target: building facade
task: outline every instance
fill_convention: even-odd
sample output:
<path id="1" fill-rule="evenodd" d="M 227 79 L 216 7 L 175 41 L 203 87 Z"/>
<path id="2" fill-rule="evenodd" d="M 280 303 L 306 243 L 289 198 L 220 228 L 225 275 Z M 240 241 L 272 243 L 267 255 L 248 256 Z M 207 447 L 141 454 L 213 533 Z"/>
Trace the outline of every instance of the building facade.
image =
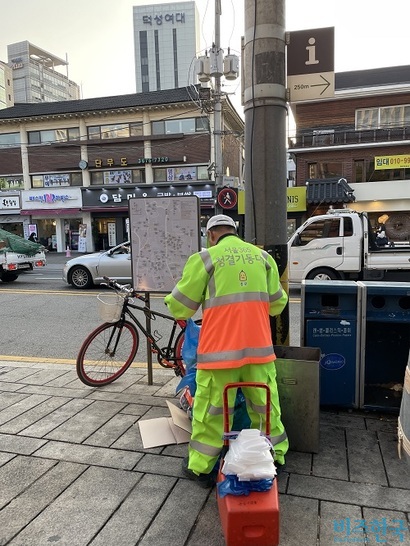
<path id="1" fill-rule="evenodd" d="M 390 242 L 408 242 L 410 238 L 410 66 L 403 66 L 350 72 L 336 73 L 335 98 L 313 102 L 299 102 L 291 105 L 296 124 L 296 136 L 289 141 L 289 151 L 296 164 L 296 187 L 307 187 L 307 212 L 295 217 L 297 225 L 309 215 L 324 213 L 329 207 L 338 208 L 346 207 L 367 212 L 374 230 L 384 223 Z"/>
<path id="2" fill-rule="evenodd" d="M 88 252 L 107 249 L 128 239 L 128 200 L 132 197 L 157 197 L 187 195 L 198 195 L 203 226 L 217 208 L 217 190 L 214 179 L 213 113 L 205 114 L 204 101 L 211 103 L 210 96 L 199 98 L 199 87 L 191 87 L 163 91 L 83 100 L 16 105 L 11 108 L 0 110 L 0 227 L 24 236 L 35 230 L 40 241 L 51 250 Z M 243 122 L 227 97 L 223 99 L 223 124 L 226 135 L 223 140 L 224 170 L 232 179 L 240 179 L 243 167 Z"/>
<path id="3" fill-rule="evenodd" d="M 7 45 L 8 57 L 8 64 L 12 71 L 13 76 L 14 98 L 14 103 L 31 103 L 70 100 L 75 100 L 80 98 L 80 89 L 78 85 L 70 80 L 67 76 L 57 71 L 57 67 L 64 68 L 69 65 L 66 61 L 34 45 L 27 41 Z"/>
<path id="4" fill-rule="evenodd" d="M 0 109 L 7 108 L 14 104 L 13 83 L 12 75 L 12 71 L 8 65 L 0 61 Z"/>
<path id="5" fill-rule="evenodd" d="M 136 93 L 176 88 L 196 83 L 196 77 L 194 73 L 195 59 L 199 49 L 199 15 L 194 1 L 187 2 L 176 2 L 133 7 L 134 41 Z"/>

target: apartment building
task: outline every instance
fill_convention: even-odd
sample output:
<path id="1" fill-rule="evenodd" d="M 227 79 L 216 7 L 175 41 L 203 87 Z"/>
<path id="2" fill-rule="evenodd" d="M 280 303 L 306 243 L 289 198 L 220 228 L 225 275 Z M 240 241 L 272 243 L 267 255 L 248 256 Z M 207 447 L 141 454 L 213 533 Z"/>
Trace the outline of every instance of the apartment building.
<path id="1" fill-rule="evenodd" d="M 13 86 L 12 71 L 8 65 L 0 60 L 0 109 L 11 107 L 14 103 Z"/>
<path id="2" fill-rule="evenodd" d="M 199 42 L 199 14 L 194 1 L 137 6 L 133 7 L 136 93 L 176 88 L 196 83 L 196 73 L 194 75 L 195 59 L 200 49 Z"/>
<path id="3" fill-rule="evenodd" d="M 8 59 L 8 64 L 11 69 L 14 88 L 14 103 L 31 103 L 55 101 L 71 100 L 80 99 L 80 87 L 60 70 L 65 70 L 68 65 L 67 61 L 34 45 L 27 41 L 7 45 Z"/>

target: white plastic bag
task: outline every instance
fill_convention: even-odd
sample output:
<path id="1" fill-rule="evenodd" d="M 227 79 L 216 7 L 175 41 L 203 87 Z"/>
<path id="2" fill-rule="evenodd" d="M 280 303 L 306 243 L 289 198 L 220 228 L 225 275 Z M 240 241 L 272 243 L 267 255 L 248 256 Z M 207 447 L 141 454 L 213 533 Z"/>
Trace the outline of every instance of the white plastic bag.
<path id="1" fill-rule="evenodd" d="M 260 431 L 256 429 L 243 429 L 235 440 L 230 440 L 229 449 L 225 457 L 222 470 L 223 474 L 234 474 L 238 476 L 238 480 L 243 481 L 269 479 L 273 479 L 276 474 L 276 470 L 274 464 L 271 452 L 272 446 L 265 436 L 261 435 Z"/>

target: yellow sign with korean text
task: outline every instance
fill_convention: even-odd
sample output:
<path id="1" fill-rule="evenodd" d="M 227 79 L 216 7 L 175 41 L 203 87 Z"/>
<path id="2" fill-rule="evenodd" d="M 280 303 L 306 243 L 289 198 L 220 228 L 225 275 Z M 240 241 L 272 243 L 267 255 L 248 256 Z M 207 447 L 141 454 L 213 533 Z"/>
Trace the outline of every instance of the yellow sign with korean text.
<path id="1" fill-rule="evenodd" d="M 299 212 L 306 211 L 306 187 L 304 186 L 302 187 L 297 187 L 287 188 L 287 212 Z M 238 214 L 245 214 L 245 191 L 241 190 L 238 190 Z"/>
<path id="2" fill-rule="evenodd" d="M 297 212 L 306 211 L 306 186 L 301 187 L 293 187 L 287 188 L 287 212 Z"/>
<path id="3" fill-rule="evenodd" d="M 392 169 L 410 168 L 410 154 L 405 155 L 380 156 L 375 156 L 375 170 Z"/>

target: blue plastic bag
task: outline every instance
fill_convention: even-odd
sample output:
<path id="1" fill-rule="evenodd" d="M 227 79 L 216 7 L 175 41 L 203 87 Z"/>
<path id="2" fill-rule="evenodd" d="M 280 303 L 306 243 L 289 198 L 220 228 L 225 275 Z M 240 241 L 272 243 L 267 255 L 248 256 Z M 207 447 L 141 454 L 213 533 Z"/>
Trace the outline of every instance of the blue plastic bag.
<path id="1" fill-rule="evenodd" d="M 229 494 L 237 496 L 242 496 L 240 495 L 248 496 L 253 491 L 265 492 L 270 490 L 273 484 L 273 479 L 265 479 L 250 481 L 239 481 L 237 475 L 226 475 L 225 480 L 217 483 L 217 491 L 220 499 Z"/>
<path id="2" fill-rule="evenodd" d="M 183 388 L 188 387 L 190 392 L 191 397 L 195 397 L 196 387 L 196 366 L 188 370 L 185 376 L 181 379 L 176 388 L 176 394 L 180 393 L 180 392 Z"/>
<path id="3" fill-rule="evenodd" d="M 187 373 L 192 367 L 196 368 L 197 360 L 197 352 L 199 337 L 200 330 L 200 326 L 196 324 L 194 320 L 190 318 L 187 322 L 185 330 L 185 335 L 184 342 L 182 348 L 182 357 L 186 366 Z"/>
<path id="4" fill-rule="evenodd" d="M 246 401 L 242 391 L 240 388 L 238 388 L 235 401 L 233 422 L 232 427 L 232 431 L 240 431 L 243 429 L 247 429 L 251 428 L 251 421 L 248 414 L 246 406 Z"/>
<path id="5" fill-rule="evenodd" d="M 199 340 L 200 326 L 191 318 L 187 320 L 185 332 L 185 337 L 182 349 L 182 357 L 186 366 L 186 375 L 182 377 L 176 388 L 176 394 L 180 393 L 184 388 L 188 387 L 191 398 L 195 398 L 196 388 L 196 376 L 197 354 L 197 349 Z M 240 388 L 238 389 L 235 402 L 233 426 L 231 430 L 239 431 L 245 428 L 250 428 L 251 422 L 247 412 L 245 398 Z"/>

